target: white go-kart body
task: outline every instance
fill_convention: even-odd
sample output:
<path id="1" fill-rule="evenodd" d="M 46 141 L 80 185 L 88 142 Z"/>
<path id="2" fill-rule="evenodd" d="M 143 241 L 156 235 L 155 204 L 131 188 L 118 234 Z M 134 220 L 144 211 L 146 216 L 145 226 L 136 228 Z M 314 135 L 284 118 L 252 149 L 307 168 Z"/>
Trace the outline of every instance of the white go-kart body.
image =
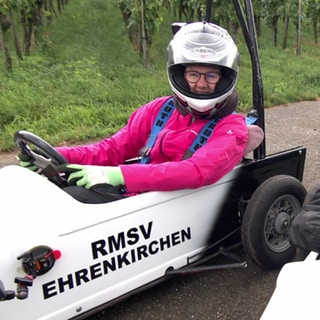
<path id="1" fill-rule="evenodd" d="M 27 276 L 22 264 L 22 258 L 18 259 L 22 254 L 40 246 L 51 248 L 55 257 L 54 265 L 46 272 L 34 278 L 31 286 L 27 285 L 28 296 L 0 301 L 0 314 L 2 319 L 69 319 L 80 315 L 100 305 L 110 302 L 139 288 L 165 276 L 168 270 L 177 269 L 187 266 L 199 259 L 208 247 L 210 235 L 213 230 L 230 183 L 237 170 L 232 172 L 215 185 L 195 190 L 185 190 L 173 192 L 152 192 L 105 204 L 86 204 L 78 202 L 44 177 L 21 167 L 12 165 L 0 169 L 0 174 L 3 215 L 0 236 L 0 279 L 6 292 L 17 289 L 15 279 Z"/>
<path id="2" fill-rule="evenodd" d="M 227 248 L 243 242 L 249 256 L 259 267 L 272 268 L 288 262 L 295 253 L 288 240 L 286 226 L 300 210 L 305 194 L 301 181 L 306 149 L 301 147 L 278 154 L 272 155 L 260 160 L 246 159 L 215 184 L 197 189 L 166 192 L 150 192 L 103 204 L 86 204 L 78 202 L 47 177 L 16 165 L 11 165 L 0 169 L 2 216 L 0 239 L 0 314 L 4 319 L 49 320 L 84 318 L 103 306 L 108 306 L 137 291 L 179 271 L 183 272 L 217 254 L 222 247 Z M 23 137 L 46 150 L 47 144 L 36 136 L 23 131 L 17 145 L 28 153 Z M 244 267 L 246 263 L 237 261 L 232 267 Z M 44 159 L 44 167 L 51 162 Z M 49 154 L 53 149 L 49 146 Z"/>

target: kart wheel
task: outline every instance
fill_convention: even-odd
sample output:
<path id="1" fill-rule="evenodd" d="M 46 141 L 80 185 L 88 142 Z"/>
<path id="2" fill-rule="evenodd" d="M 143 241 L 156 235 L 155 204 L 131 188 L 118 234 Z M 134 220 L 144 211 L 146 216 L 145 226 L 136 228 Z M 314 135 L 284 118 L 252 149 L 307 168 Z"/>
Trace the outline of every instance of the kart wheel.
<path id="1" fill-rule="evenodd" d="M 250 199 L 243 217 L 242 226 L 242 241 L 247 255 L 255 264 L 264 269 L 274 269 L 282 266 L 293 259 L 296 254 L 296 249 L 289 241 L 288 231 L 292 220 L 301 210 L 302 204 L 306 195 L 306 189 L 299 180 L 291 176 L 283 175 L 278 175 L 268 179 L 257 188 Z"/>

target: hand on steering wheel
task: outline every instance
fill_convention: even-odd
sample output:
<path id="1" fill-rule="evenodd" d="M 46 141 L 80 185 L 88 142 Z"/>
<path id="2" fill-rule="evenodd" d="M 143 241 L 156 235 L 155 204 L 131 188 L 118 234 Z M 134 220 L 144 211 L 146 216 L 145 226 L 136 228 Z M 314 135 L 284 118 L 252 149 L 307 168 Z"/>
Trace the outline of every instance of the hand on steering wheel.
<path id="1" fill-rule="evenodd" d="M 59 153 L 49 144 L 45 141 L 39 137 L 27 131 L 20 130 L 15 133 L 14 138 L 15 143 L 17 147 L 21 153 L 26 155 L 30 158 L 32 163 L 39 169 L 39 173 L 45 175 L 49 180 L 53 182 L 60 187 L 68 186 L 67 178 L 57 171 L 57 166 L 62 165 L 68 163 L 66 159 Z M 29 144 L 34 145 L 40 152 L 40 154 L 34 151 L 30 148 Z"/>

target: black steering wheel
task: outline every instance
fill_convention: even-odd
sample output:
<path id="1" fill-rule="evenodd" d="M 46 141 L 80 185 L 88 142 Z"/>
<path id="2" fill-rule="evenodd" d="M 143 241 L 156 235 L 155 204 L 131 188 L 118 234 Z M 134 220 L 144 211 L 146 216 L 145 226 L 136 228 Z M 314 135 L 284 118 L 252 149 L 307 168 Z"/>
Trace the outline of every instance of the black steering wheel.
<path id="1" fill-rule="evenodd" d="M 61 174 L 57 169 L 58 166 L 63 165 L 68 163 L 66 159 L 59 153 L 48 143 L 39 137 L 32 133 L 24 130 L 20 130 L 15 133 L 14 137 L 14 141 L 17 147 L 22 155 L 26 155 L 26 159 L 37 167 L 39 173 L 45 175 L 49 180 L 53 182 L 60 187 L 68 186 L 66 174 Z M 29 145 L 30 144 L 34 145 L 36 148 L 34 151 Z"/>

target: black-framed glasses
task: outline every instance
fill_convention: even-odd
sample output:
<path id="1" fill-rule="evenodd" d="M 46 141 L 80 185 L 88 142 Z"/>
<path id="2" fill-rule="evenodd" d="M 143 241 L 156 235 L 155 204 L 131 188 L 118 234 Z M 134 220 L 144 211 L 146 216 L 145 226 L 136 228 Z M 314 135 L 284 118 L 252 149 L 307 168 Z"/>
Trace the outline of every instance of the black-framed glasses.
<path id="1" fill-rule="evenodd" d="M 217 72 L 212 72 L 202 73 L 195 71 L 185 71 L 185 79 L 190 83 L 195 83 L 199 81 L 202 75 L 204 75 L 206 81 L 210 84 L 216 84 L 219 80 L 221 76 L 221 73 Z"/>

